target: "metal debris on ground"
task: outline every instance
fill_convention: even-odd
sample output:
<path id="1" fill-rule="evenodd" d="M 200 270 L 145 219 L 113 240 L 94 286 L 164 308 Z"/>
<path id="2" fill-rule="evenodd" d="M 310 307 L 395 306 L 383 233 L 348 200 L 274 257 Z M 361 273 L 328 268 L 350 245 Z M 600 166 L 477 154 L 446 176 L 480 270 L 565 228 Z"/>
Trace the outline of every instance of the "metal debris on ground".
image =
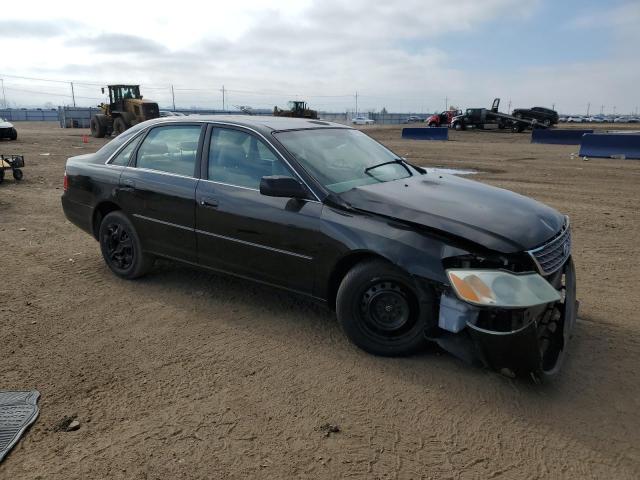
<path id="1" fill-rule="evenodd" d="M 53 426 L 53 432 L 67 432 L 76 430 L 80 428 L 80 423 L 76 419 L 78 415 L 74 414 L 73 415 L 65 416 L 60 420 Z"/>
<path id="2" fill-rule="evenodd" d="M 318 428 L 319 431 L 324 433 L 325 437 L 329 437 L 332 433 L 338 433 L 341 431 L 339 426 L 328 423 L 325 423 Z"/>

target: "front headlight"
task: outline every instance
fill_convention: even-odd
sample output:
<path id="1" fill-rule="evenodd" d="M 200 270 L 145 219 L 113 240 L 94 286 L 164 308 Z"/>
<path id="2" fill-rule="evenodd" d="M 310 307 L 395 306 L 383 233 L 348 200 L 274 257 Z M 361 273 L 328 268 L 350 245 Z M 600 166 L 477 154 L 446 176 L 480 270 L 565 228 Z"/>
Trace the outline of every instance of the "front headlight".
<path id="1" fill-rule="evenodd" d="M 475 305 L 509 308 L 525 308 L 561 300 L 559 292 L 549 284 L 546 280 L 536 273 L 517 275 L 505 271 L 495 270 L 450 269 L 446 272 L 456 294 L 462 300 Z"/>

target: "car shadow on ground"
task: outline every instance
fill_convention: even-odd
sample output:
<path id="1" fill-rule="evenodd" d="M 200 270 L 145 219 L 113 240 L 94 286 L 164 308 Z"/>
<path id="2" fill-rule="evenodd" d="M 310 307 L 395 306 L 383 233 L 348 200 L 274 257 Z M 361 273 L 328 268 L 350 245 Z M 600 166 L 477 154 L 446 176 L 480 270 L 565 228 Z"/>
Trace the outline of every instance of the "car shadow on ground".
<path id="1" fill-rule="evenodd" d="M 238 315 L 237 325 L 259 329 L 263 335 L 278 334 L 283 327 L 283 322 L 294 322 L 297 330 L 311 329 L 332 338 L 332 344 L 341 349 L 359 350 L 345 338 L 333 311 L 325 304 L 302 295 L 228 275 L 190 267 L 159 259 L 153 272 L 142 281 L 150 286 L 185 294 L 183 301 L 192 302 L 194 297 L 206 307 L 215 308 L 216 303 L 222 301 L 245 313 L 267 313 L 254 319 L 249 315 Z M 640 339 L 634 339 L 633 334 L 625 331 L 623 327 L 598 319 L 579 317 L 568 350 L 567 358 L 558 377 L 541 385 L 528 378 L 511 379 L 497 373 L 489 373 L 499 381 L 517 385 L 525 390 L 544 392 L 549 395 L 560 394 L 569 386 L 573 375 L 579 375 L 582 380 L 607 377 L 612 364 L 616 369 L 625 367 L 613 350 L 611 345 L 630 344 L 635 347 L 635 358 L 640 357 Z M 436 344 L 429 344 L 423 351 L 408 357 L 392 359 L 370 356 L 384 362 L 392 361 L 399 366 L 416 362 L 424 363 L 421 368 L 430 369 L 432 365 L 437 364 L 437 369 L 450 368 L 484 378 L 489 371 L 469 364 L 442 350 Z M 618 361 L 602 358 L 598 356 L 615 356 Z M 295 331 L 288 337 L 289 341 L 296 341 Z M 335 345 L 335 338 L 343 339 Z"/>
<path id="2" fill-rule="evenodd" d="M 544 384 L 537 384 L 526 378 L 511 379 L 494 372 L 469 365 L 433 345 L 410 357 L 396 358 L 375 357 L 359 350 L 345 338 L 332 312 L 326 307 L 304 297 L 245 280 L 161 261 L 144 283 L 160 294 L 164 291 L 179 292 L 179 302 L 192 302 L 195 295 L 201 307 L 215 309 L 221 300 L 239 312 L 232 324 L 262 336 L 286 338 L 286 344 L 298 350 L 332 355 L 340 362 L 355 364 L 357 369 L 372 371 L 392 388 L 405 384 L 429 392 L 435 388 L 451 396 L 452 408 L 459 408 L 461 412 L 481 408 L 495 410 L 496 415 L 508 415 L 514 420 L 540 423 L 556 435 L 577 436 L 570 441 L 584 443 L 597 450 L 604 448 L 600 436 L 588 437 L 577 432 L 584 432 L 587 422 L 591 428 L 607 431 L 616 430 L 634 435 L 621 410 L 632 416 L 637 408 L 638 386 L 633 373 L 639 360 L 640 342 L 621 327 L 595 319 L 579 319 L 563 369 L 557 377 Z M 625 380 L 614 389 L 603 394 L 602 383 L 621 376 L 619 370 L 627 370 L 629 375 L 621 375 Z M 626 346 L 627 355 L 614 349 L 617 344 Z M 505 401 L 498 405 L 492 400 L 497 396 Z"/>

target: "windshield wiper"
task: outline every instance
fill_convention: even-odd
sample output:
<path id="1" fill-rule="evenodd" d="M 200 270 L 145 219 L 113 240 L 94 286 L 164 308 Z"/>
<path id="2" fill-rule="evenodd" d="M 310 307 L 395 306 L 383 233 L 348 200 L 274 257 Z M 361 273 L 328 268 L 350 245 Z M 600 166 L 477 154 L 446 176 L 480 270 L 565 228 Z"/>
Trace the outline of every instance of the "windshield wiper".
<path id="1" fill-rule="evenodd" d="M 398 164 L 402 165 L 404 169 L 408 172 L 410 176 L 414 176 L 410 170 L 407 166 L 404 160 L 400 158 L 396 159 L 371 166 L 364 169 L 364 174 L 369 174 L 369 171 L 386 165 L 393 164 Z"/>

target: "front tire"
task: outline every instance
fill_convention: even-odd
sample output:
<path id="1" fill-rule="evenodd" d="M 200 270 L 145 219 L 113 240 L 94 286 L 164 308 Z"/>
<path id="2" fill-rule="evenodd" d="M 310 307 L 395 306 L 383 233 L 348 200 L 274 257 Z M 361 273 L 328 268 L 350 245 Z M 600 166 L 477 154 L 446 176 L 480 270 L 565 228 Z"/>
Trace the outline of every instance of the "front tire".
<path id="1" fill-rule="evenodd" d="M 116 136 L 121 134 L 122 133 L 127 130 L 127 126 L 123 118 L 119 117 L 114 120 L 113 125 L 113 130 L 116 135 Z"/>
<path id="2" fill-rule="evenodd" d="M 17 134 L 17 130 L 14 128 L 12 128 L 10 134 L 9 139 L 13 141 L 17 140 L 18 135 Z"/>
<path id="3" fill-rule="evenodd" d="M 17 181 L 21 181 L 23 178 L 23 173 L 21 169 L 15 168 L 17 169 L 13 169 L 12 172 L 13 178 Z"/>
<path id="4" fill-rule="evenodd" d="M 98 116 L 93 116 L 90 121 L 90 125 L 91 135 L 95 138 L 104 138 L 106 133 L 105 126 L 101 120 Z"/>
<path id="5" fill-rule="evenodd" d="M 356 265 L 345 276 L 338 290 L 336 305 L 337 317 L 349 339 L 357 346 L 371 354 L 385 356 L 402 356 L 411 354 L 423 347 L 426 343 L 424 333 L 426 326 L 425 316 L 420 314 L 420 306 L 411 277 L 387 262 L 380 260 L 369 260 Z"/>
<path id="6" fill-rule="evenodd" d="M 120 211 L 115 211 L 106 215 L 100 224 L 99 237 L 101 251 L 106 264 L 117 276 L 126 279 L 134 279 L 145 275 L 153 265 L 153 257 L 143 252 L 140 239 L 133 225 L 124 213 Z"/>

